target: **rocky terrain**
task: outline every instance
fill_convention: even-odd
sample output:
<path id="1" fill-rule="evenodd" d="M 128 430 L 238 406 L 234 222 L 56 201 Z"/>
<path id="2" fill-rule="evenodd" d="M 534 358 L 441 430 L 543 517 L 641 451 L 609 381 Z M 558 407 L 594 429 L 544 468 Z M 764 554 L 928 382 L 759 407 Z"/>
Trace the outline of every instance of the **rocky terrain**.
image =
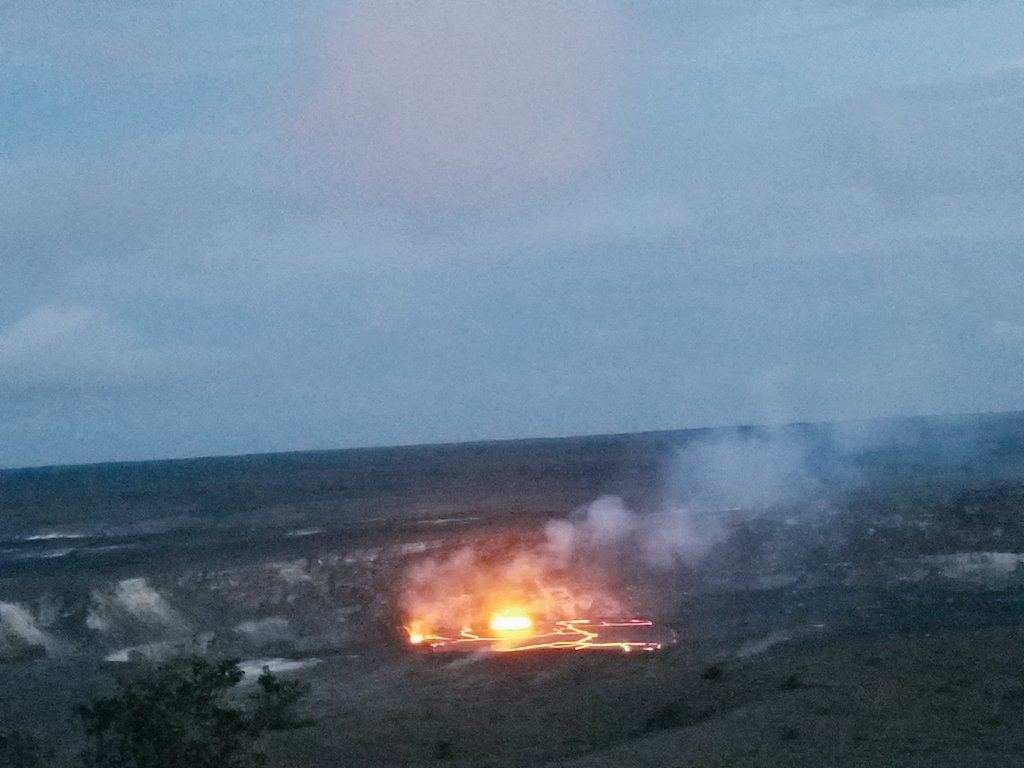
<path id="1" fill-rule="evenodd" d="M 253 673 L 264 663 L 313 683 L 312 727 L 283 735 L 270 745 L 276 765 L 528 764 L 605 765 L 765 765 L 965 765 L 1018 750 L 1024 659 L 1018 649 L 1024 617 L 1024 418 L 995 418 L 979 423 L 922 424 L 879 447 L 877 441 L 841 449 L 804 427 L 793 461 L 790 435 L 713 442 L 670 434 L 516 445 L 297 458 L 216 460 L 210 465 L 0 472 L 0 499 L 6 516 L 0 559 L 0 723 L 41 733 L 71 755 L 77 742 L 70 715 L 74 705 L 102 691 L 123 666 L 192 653 L 241 658 Z M 606 655 L 438 658 L 409 654 L 400 631 L 394 586 L 408 566 L 480 538 L 502 541 L 541 536 L 551 519 L 589 525 L 583 511 L 594 498 L 612 492 L 626 502 L 632 536 L 663 512 L 667 497 L 685 511 L 686 530 L 706 538 L 698 555 L 656 564 L 637 555 L 633 539 L 616 540 L 607 560 L 637 609 L 679 634 L 679 646 L 641 659 Z M 724 496 L 709 483 L 686 499 L 665 480 L 665 467 L 701 459 L 700 471 L 711 473 L 724 445 L 749 464 L 725 486 L 741 488 L 743 475 L 756 474 L 762 495 Z M 680 473 L 687 489 L 701 486 L 691 469 Z M 775 462 L 771 474 L 755 466 L 765 454 Z"/>

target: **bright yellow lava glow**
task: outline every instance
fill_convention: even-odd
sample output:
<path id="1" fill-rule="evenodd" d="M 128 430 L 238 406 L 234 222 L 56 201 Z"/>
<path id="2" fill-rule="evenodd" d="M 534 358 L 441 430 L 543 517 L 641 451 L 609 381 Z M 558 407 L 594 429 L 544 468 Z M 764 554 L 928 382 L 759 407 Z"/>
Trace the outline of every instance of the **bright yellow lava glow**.
<path id="1" fill-rule="evenodd" d="M 643 636 L 644 629 L 653 627 L 652 622 L 644 619 L 602 620 L 579 619 L 554 621 L 538 628 L 531 618 L 520 611 L 506 611 L 492 616 L 489 625 L 490 635 L 479 633 L 469 626 L 463 627 L 458 634 L 445 636 L 430 630 L 424 621 L 413 621 L 406 628 L 410 645 L 437 651 L 467 650 L 483 648 L 491 652 L 520 652 L 546 649 L 583 650 L 618 650 L 625 653 L 636 651 L 655 651 L 664 647 L 664 642 L 656 638 Z M 674 636 L 667 643 L 675 644 Z"/>
<path id="2" fill-rule="evenodd" d="M 532 620 L 527 616 L 518 614 L 500 613 L 492 617 L 488 626 L 495 632 L 523 632 L 531 629 L 533 625 Z"/>
<path id="3" fill-rule="evenodd" d="M 413 645 L 419 645 L 423 643 L 428 639 L 427 634 L 422 622 L 418 621 L 414 621 L 407 629 L 409 642 Z"/>

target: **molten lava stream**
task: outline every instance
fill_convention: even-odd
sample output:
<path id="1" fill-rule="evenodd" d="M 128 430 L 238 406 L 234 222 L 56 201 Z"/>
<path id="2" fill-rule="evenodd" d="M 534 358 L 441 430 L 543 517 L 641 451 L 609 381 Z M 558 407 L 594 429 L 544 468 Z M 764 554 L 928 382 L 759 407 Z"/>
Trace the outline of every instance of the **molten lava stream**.
<path id="1" fill-rule="evenodd" d="M 403 617 L 408 647 L 437 652 L 490 652 L 501 653 L 546 650 L 584 650 L 654 651 L 676 642 L 671 630 L 640 618 L 608 618 L 634 615 L 629 598 L 597 560 L 589 559 L 589 553 L 558 550 L 546 532 L 532 535 L 513 532 L 504 535 L 491 532 L 453 544 L 449 549 L 420 558 L 408 564 L 396 587 L 396 606 Z"/>
<path id="2" fill-rule="evenodd" d="M 477 631 L 472 627 L 464 627 L 458 634 L 446 635 L 428 630 L 422 621 L 413 621 L 406 628 L 410 645 L 427 648 L 436 652 L 463 652 L 482 651 L 503 653 L 548 650 L 656 651 L 674 642 L 674 637 L 660 639 L 653 622 L 643 619 L 607 620 L 576 619 L 555 621 L 545 628 L 539 628 L 529 616 L 516 612 L 504 611 L 493 616 L 488 625 L 488 632 Z"/>

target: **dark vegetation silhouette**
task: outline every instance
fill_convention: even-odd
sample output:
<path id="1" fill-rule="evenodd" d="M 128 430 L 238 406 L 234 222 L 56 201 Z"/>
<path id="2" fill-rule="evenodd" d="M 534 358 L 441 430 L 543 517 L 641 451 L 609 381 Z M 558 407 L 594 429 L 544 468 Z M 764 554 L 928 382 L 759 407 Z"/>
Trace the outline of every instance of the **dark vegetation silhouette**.
<path id="1" fill-rule="evenodd" d="M 257 681 L 260 691 L 251 697 L 255 705 L 251 716 L 253 726 L 257 732 L 282 730 L 313 725 L 314 721 L 309 718 L 300 718 L 296 712 L 296 704 L 309 693 L 309 686 L 299 681 L 281 680 L 265 666 Z"/>
<path id="2" fill-rule="evenodd" d="M 113 696 L 98 698 L 76 709 L 85 729 L 87 745 L 79 757 L 82 768 L 253 768 L 265 763 L 261 743 L 266 732 L 310 724 L 297 716 L 293 708 L 308 692 L 308 685 L 294 681 L 281 681 L 265 667 L 257 682 L 259 691 L 243 697 L 235 689 L 245 675 L 236 661 L 213 662 L 199 657 L 171 661 L 119 682 Z"/>
<path id="3" fill-rule="evenodd" d="M 0 768 L 41 768 L 52 765 L 53 754 L 48 750 L 44 749 L 38 740 L 32 735 L 18 730 L 8 731 L 0 730 Z"/>

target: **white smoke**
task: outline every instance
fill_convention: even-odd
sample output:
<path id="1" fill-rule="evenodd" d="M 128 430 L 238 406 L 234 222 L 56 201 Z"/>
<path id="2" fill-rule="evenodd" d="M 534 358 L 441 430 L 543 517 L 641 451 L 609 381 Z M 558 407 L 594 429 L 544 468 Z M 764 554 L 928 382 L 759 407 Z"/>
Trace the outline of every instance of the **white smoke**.
<path id="1" fill-rule="evenodd" d="M 258 644 L 268 644 L 286 642 L 294 639 L 294 634 L 287 618 L 281 617 L 269 617 L 244 621 L 235 626 L 234 632 L 249 641 Z"/>
<path id="2" fill-rule="evenodd" d="M 119 581 L 111 594 L 97 590 L 92 594 L 92 604 L 86 618 L 86 626 L 95 631 L 106 632 L 119 625 L 126 619 L 150 626 L 178 629 L 185 629 L 186 622 L 158 591 L 152 587 L 146 578 L 132 578 Z"/>
<path id="3" fill-rule="evenodd" d="M 608 546 L 622 541 L 633 535 L 640 525 L 640 519 L 628 509 L 619 497 L 609 495 L 600 497 L 590 504 L 577 521 L 561 520 L 552 520 L 545 527 L 548 550 L 562 561 L 566 560 L 576 551 Z"/>
<path id="4" fill-rule="evenodd" d="M 61 650 L 61 644 L 54 638 L 40 628 L 37 618 L 30 610 L 19 604 L 6 602 L 0 602 L 0 652 L 6 646 L 13 645 L 24 645 L 44 648 L 48 655 L 52 655 Z"/>
<path id="5" fill-rule="evenodd" d="M 821 480 L 810 466 L 812 445 L 799 435 L 784 429 L 766 429 L 754 431 L 731 430 L 715 434 L 679 450 L 671 479 L 674 492 L 696 509 L 715 510 L 760 508 L 790 503 L 811 497 L 821 489 Z"/>
<path id="6" fill-rule="evenodd" d="M 592 551 L 613 546 L 628 549 L 650 567 L 669 568 L 679 564 L 695 565 L 727 536 L 727 523 L 740 513 L 746 520 L 774 506 L 816 502 L 822 498 L 826 483 L 813 465 L 815 446 L 813 439 L 787 429 L 737 430 L 720 431 L 680 448 L 667 469 L 666 492 L 660 508 L 640 513 L 630 510 L 618 496 L 602 496 L 578 511 L 571 519 L 551 521 L 545 529 L 549 548 L 564 558 L 577 551 Z"/>
<path id="7" fill-rule="evenodd" d="M 696 515 L 689 508 L 677 506 L 647 518 L 641 530 L 640 546 L 645 562 L 649 565 L 660 568 L 669 568 L 679 563 L 694 564 L 704 557 L 715 545 L 725 538 L 726 532 L 724 525 L 717 517 Z"/>
<path id="8" fill-rule="evenodd" d="M 552 520 L 545 527 L 548 549 L 564 562 L 582 552 L 594 552 L 618 549 L 638 554 L 646 565 L 662 568 L 669 568 L 681 562 L 691 564 L 696 562 L 724 537 L 724 528 L 716 518 L 694 513 L 691 507 L 672 506 L 653 514 L 642 515 L 628 509 L 621 498 L 609 495 L 600 497 L 581 510 L 570 520 Z"/>
<path id="9" fill-rule="evenodd" d="M 646 504 L 633 508 L 617 495 L 602 495 L 566 518 L 548 521 L 541 537 L 490 537 L 420 559 L 404 573 L 397 604 L 403 620 L 424 628 L 469 626 L 508 604 L 541 618 L 627 615 L 663 600 L 666 593 L 650 591 L 664 583 L 647 570 L 693 569 L 693 575 L 713 574 L 718 567 L 758 567 L 757 518 L 785 523 L 831 515 L 848 492 L 893 475 L 893 450 L 914 464 L 939 457 L 951 467 L 962 465 L 977 449 L 961 445 L 970 434 L 963 423 L 942 425 L 910 422 L 899 424 L 864 424 L 852 426 L 798 425 L 775 428 L 742 428 L 709 432 L 678 447 L 666 465 L 662 494 L 644 493 Z M 944 446 L 952 446 L 953 456 L 945 456 Z M 788 557 L 789 550 L 772 556 Z"/>
<path id="10" fill-rule="evenodd" d="M 428 631 L 472 626 L 499 611 L 512 607 L 538 619 L 555 621 L 573 617 L 627 615 L 627 601 L 604 571 L 586 556 L 585 540 L 558 540 L 558 533 L 575 535 L 576 531 L 570 527 L 555 525 L 547 546 L 535 537 L 497 537 L 466 544 L 454 550 L 432 554 L 413 562 L 403 574 L 397 596 L 397 606 L 403 622 L 414 622 Z M 581 535 L 586 536 L 585 526 L 581 526 Z M 603 537 L 606 546 L 612 540 Z"/>

